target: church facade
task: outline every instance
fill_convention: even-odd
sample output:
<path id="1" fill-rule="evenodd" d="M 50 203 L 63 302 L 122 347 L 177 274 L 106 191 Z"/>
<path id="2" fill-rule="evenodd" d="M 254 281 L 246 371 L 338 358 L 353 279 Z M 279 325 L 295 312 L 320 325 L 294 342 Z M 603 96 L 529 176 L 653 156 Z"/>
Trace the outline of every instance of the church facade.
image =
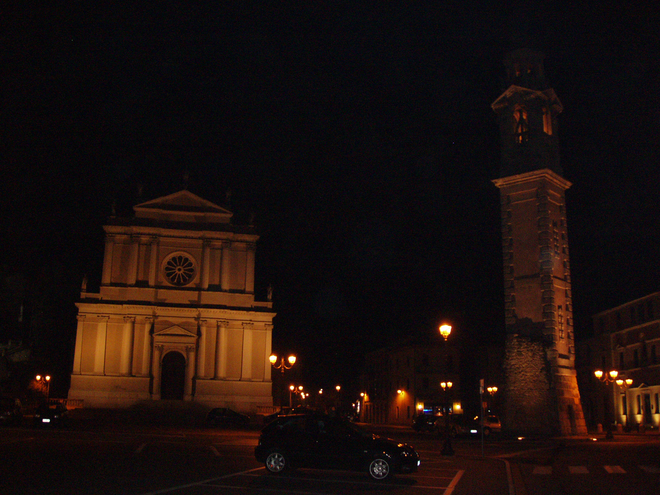
<path id="1" fill-rule="evenodd" d="M 232 225 L 232 212 L 185 190 L 137 205 L 131 218 L 111 217 L 105 227 L 105 251 L 99 293 L 89 293 L 84 283 L 79 303 L 76 341 L 69 399 L 83 399 L 86 407 L 127 407 L 142 401 L 174 400 L 198 402 L 211 407 L 223 406 L 246 412 L 255 412 L 258 406 L 272 406 L 272 391 L 270 357 L 274 314 L 271 301 L 256 301 L 254 291 L 256 236 L 253 227 Z"/>

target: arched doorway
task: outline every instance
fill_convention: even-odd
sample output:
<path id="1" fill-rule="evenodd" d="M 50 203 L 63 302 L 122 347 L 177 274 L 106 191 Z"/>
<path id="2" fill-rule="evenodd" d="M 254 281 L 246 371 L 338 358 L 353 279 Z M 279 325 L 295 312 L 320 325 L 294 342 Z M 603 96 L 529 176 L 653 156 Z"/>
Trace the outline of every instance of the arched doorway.
<path id="1" fill-rule="evenodd" d="M 183 400 L 184 395 L 185 373 L 186 362 L 184 357 L 181 353 L 174 351 L 170 351 L 162 358 L 161 377 L 161 400 Z"/>

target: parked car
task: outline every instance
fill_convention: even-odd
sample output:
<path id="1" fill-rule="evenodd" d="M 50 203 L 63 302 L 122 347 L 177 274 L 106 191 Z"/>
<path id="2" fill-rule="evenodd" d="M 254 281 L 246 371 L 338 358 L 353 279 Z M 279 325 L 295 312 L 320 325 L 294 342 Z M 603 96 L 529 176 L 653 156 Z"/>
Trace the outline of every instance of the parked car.
<path id="1" fill-rule="evenodd" d="M 211 426 L 238 427 L 246 427 L 250 424 L 250 419 L 247 415 L 240 413 L 228 408 L 215 408 L 210 410 L 206 418 L 206 423 Z"/>
<path id="2" fill-rule="evenodd" d="M 313 413 L 315 410 L 301 406 L 293 407 L 283 407 L 278 411 L 270 415 L 264 416 L 264 424 L 267 424 L 276 419 L 277 417 L 290 415 L 293 414 L 302 414 Z"/>
<path id="3" fill-rule="evenodd" d="M 21 403 L 19 399 L 9 398 L 0 398 L 0 424 L 5 425 L 21 425 L 23 417 Z"/>
<path id="4" fill-rule="evenodd" d="M 419 455 L 412 446 L 400 443 L 371 434 L 354 424 L 344 419 L 319 413 L 309 413 L 279 417 L 263 429 L 255 453 L 256 460 L 264 463 L 267 470 L 273 474 L 278 474 L 291 468 L 302 468 L 364 470 L 375 480 L 385 480 L 395 473 L 408 473 L 416 471 L 420 463 Z"/>
<path id="5" fill-rule="evenodd" d="M 44 403 L 38 407 L 34 415 L 34 424 L 37 426 L 48 426 L 52 427 L 63 426 L 68 422 L 68 410 L 62 403 Z"/>
<path id="6" fill-rule="evenodd" d="M 412 426 L 416 432 L 438 432 L 442 424 L 442 417 L 440 416 L 428 414 L 420 414 L 414 418 Z"/>
<path id="7" fill-rule="evenodd" d="M 493 433 L 497 433 L 501 432 L 501 425 L 500 421 L 498 417 L 494 415 L 488 415 L 484 417 L 483 424 L 483 432 L 484 436 L 489 436 Z M 481 434 L 481 420 L 479 416 L 476 416 L 470 423 L 466 425 L 464 433 L 474 434 Z"/>

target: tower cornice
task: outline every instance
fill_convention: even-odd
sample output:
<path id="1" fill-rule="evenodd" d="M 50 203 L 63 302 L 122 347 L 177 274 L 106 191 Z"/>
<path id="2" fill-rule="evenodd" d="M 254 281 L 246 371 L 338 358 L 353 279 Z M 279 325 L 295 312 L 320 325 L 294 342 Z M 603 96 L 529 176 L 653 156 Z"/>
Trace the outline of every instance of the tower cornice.
<path id="1" fill-rule="evenodd" d="M 532 182 L 537 180 L 544 179 L 561 188 L 565 191 L 572 186 L 572 183 L 562 177 L 558 174 L 549 169 L 542 169 L 514 175 L 493 180 L 493 183 L 500 189 L 524 183 Z"/>

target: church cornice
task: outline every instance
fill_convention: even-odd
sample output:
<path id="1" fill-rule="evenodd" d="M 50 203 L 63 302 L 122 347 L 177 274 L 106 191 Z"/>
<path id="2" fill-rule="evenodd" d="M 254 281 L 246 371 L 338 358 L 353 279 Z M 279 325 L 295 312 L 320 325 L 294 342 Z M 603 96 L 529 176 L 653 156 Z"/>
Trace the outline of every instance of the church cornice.
<path id="1" fill-rule="evenodd" d="M 491 108 L 498 114 L 502 109 L 507 108 L 516 103 L 522 103 L 533 100 L 541 100 L 547 103 L 557 115 L 563 111 L 563 107 L 557 96 L 552 88 L 541 90 L 536 90 L 514 85 L 512 85 L 491 104 Z"/>

